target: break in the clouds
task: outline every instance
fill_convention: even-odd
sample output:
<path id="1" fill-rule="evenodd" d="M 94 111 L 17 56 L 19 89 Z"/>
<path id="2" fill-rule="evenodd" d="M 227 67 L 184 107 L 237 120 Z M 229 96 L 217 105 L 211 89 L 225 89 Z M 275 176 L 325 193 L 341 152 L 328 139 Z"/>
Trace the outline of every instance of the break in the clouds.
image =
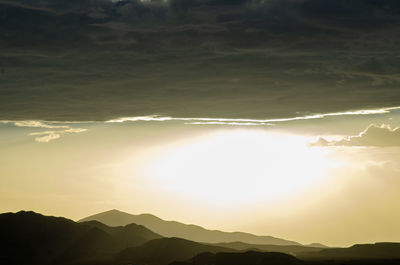
<path id="1" fill-rule="evenodd" d="M 175 117 L 190 117 L 274 119 L 312 115 L 316 113 L 332 113 L 358 109 L 370 109 L 397 106 L 400 99 L 400 55 L 399 51 L 400 5 L 398 1 L 390 0 L 371 1 L 317 0 L 238 0 L 232 1 L 222 0 L 118 1 L 96 0 L 65 1 L 0 0 L 0 120 L 13 120 L 104 121 L 124 117 L 144 116 L 151 114 Z"/>
<path id="2" fill-rule="evenodd" d="M 317 146 L 360 146 L 381 147 L 400 146 L 400 128 L 393 128 L 389 125 L 382 124 L 382 125 L 371 124 L 370 126 L 363 131 L 358 135 L 346 137 L 340 140 L 334 140 L 330 141 L 325 139 L 321 137 L 315 142 L 310 145 Z"/>

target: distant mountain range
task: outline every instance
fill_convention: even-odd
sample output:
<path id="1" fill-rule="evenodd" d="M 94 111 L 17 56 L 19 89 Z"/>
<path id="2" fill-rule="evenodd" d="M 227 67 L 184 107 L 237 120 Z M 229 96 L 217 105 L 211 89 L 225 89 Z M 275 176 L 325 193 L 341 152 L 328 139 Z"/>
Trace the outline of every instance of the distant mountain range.
<path id="1" fill-rule="evenodd" d="M 337 265 L 341 264 L 356 265 L 400 265 L 400 243 L 381 243 L 361 245 L 355 245 L 349 248 L 320 248 L 297 245 L 293 246 L 259 245 L 236 242 L 214 244 L 206 243 L 200 243 L 176 237 L 166 238 L 141 225 L 131 223 L 125 226 L 111 227 L 97 221 L 75 222 L 66 218 L 45 216 L 32 212 L 22 212 L 0 214 L 0 264 L 13 265 L 126 265 L 130 264 L 141 265 L 145 264 L 150 265 Z"/>
<path id="2" fill-rule="evenodd" d="M 90 216 L 78 221 L 82 222 L 95 220 L 110 226 L 121 226 L 132 223 L 142 225 L 159 234 L 166 237 L 177 237 L 195 241 L 198 242 L 211 243 L 230 242 L 234 242 L 238 241 L 251 244 L 288 245 L 301 245 L 300 243 L 270 236 L 259 236 L 247 233 L 239 232 L 224 232 L 216 230 L 208 230 L 199 226 L 191 224 L 185 224 L 174 221 L 166 221 L 150 214 L 145 214 L 135 215 L 115 210 L 109 211 Z"/>

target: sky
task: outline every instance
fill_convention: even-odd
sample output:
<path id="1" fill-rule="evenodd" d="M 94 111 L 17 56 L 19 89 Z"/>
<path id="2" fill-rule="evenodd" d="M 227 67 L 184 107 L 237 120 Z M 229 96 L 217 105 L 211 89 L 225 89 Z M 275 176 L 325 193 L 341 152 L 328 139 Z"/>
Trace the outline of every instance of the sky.
<path id="1" fill-rule="evenodd" d="M 400 189 L 400 108 L 388 110 L 369 110 L 340 113 L 278 121 L 247 120 L 221 121 L 174 120 L 170 117 L 133 117 L 101 122 L 87 122 L 3 121 L 0 125 L 2 136 L 0 141 L 1 173 L 0 211 L 32 210 L 51 215 L 64 216 L 77 220 L 88 215 L 115 208 L 135 214 L 151 213 L 165 219 L 197 224 L 209 228 L 230 231 L 244 231 L 281 237 L 305 243 L 319 242 L 333 246 L 346 246 L 356 243 L 398 241 L 400 237 L 398 208 Z"/>
<path id="2" fill-rule="evenodd" d="M 151 213 L 165 219 L 197 224 L 207 228 L 270 235 L 306 243 L 318 242 L 333 246 L 347 246 L 357 243 L 400 241 L 399 215 L 400 191 L 400 79 L 399 40 L 400 4 L 394 0 L 364 0 L 356 1 L 334 0 L 190 0 L 66 1 L 0 0 L 0 212 L 30 210 L 77 220 L 102 211 L 117 209 L 135 214 Z"/>

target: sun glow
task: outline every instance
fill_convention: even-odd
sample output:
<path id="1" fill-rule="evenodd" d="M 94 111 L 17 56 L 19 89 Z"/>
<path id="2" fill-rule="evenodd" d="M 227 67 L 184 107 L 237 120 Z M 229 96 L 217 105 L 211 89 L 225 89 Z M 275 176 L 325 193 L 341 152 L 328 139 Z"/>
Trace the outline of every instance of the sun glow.
<path id="1" fill-rule="evenodd" d="M 232 130 L 228 131 L 222 131 L 182 144 L 166 148 L 147 165 L 147 175 L 165 189 L 170 191 L 183 193 L 196 198 L 222 204 L 244 202 L 266 199 L 275 200 L 286 198 L 315 187 L 326 179 L 328 169 L 335 166 L 335 162 L 328 158 L 326 149 L 322 148 L 308 147 L 306 138 L 297 136 L 271 133 L 259 130 Z"/>

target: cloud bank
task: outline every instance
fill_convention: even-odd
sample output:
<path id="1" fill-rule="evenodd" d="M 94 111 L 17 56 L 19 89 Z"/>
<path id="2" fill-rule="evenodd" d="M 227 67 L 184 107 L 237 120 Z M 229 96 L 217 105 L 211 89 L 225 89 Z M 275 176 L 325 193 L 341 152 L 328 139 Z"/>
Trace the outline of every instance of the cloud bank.
<path id="1" fill-rule="evenodd" d="M 305 116 L 315 113 L 333 113 L 356 109 L 372 109 L 398 105 L 400 101 L 400 34 L 400 5 L 398 0 L 361 1 L 329 0 L 172 0 L 168 1 L 152 0 L 147 1 L 65 0 L 54 1 L 14 0 L 0 0 L 0 112 L 0 120 L 13 120 L 104 121 L 124 117 L 132 117 L 156 114 L 160 116 L 265 119 Z"/>

